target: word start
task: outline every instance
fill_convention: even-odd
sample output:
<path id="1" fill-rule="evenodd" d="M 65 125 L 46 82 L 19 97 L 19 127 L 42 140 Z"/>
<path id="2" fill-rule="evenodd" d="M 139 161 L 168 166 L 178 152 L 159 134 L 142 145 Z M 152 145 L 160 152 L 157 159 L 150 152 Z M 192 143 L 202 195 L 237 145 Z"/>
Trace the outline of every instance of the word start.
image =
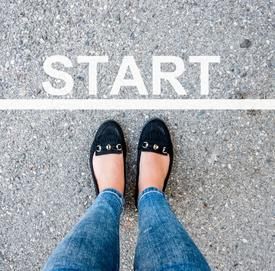
<path id="1" fill-rule="evenodd" d="M 185 72 L 184 62 L 180 57 L 174 56 L 152 56 L 152 95 L 161 95 L 161 84 L 162 80 L 168 81 L 178 95 L 188 95 L 178 79 Z M 140 95 L 149 95 L 139 69 L 133 56 L 124 56 L 113 84 L 109 95 L 119 95 L 121 87 L 135 87 Z M 73 77 L 69 73 L 60 70 L 53 67 L 53 64 L 60 64 L 67 68 L 71 68 L 74 66 L 68 57 L 61 55 L 54 55 L 47 58 L 42 66 L 47 75 L 56 79 L 64 82 L 64 86 L 60 88 L 56 88 L 48 81 L 43 82 L 42 85 L 45 91 L 51 95 L 66 95 L 71 93 L 74 83 Z M 98 90 L 97 86 L 98 66 L 108 62 L 108 56 L 78 56 L 76 61 L 80 64 L 88 64 L 88 74 L 89 78 L 88 82 L 89 95 L 97 96 Z M 189 63 L 200 63 L 200 80 L 201 86 L 200 95 L 209 95 L 209 67 L 210 63 L 220 63 L 220 56 L 189 56 Z M 172 64 L 174 67 L 173 71 L 162 71 L 161 67 L 164 64 Z M 128 72 L 130 72 L 133 78 L 125 78 Z"/>

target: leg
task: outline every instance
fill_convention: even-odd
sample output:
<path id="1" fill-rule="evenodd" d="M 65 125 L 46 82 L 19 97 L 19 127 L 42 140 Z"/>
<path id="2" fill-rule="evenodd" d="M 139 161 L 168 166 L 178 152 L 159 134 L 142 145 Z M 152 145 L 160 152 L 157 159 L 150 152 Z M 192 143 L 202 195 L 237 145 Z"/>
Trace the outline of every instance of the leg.
<path id="1" fill-rule="evenodd" d="M 160 271 L 174 270 L 175 271 L 181 270 L 190 271 L 209 271 L 210 269 L 206 261 L 190 237 L 171 210 L 166 200 L 162 191 L 164 191 L 170 174 L 173 158 L 173 146 L 168 128 L 162 120 L 157 119 L 153 119 L 146 124 L 141 133 L 138 148 L 138 190 L 139 196 L 138 200 L 139 220 L 139 234 L 135 258 L 135 270 Z"/>
<path id="2" fill-rule="evenodd" d="M 138 203 L 139 215 L 139 234 L 135 258 L 135 270 L 158 270 L 156 271 L 165 270 L 205 271 L 210 269 L 205 259 L 196 246 L 186 231 L 171 210 L 162 192 L 156 188 L 152 187 L 148 187 L 140 194 Z"/>
<path id="3" fill-rule="evenodd" d="M 112 121 L 107 121 L 99 127 L 92 145 L 90 153 L 90 164 L 97 195 L 100 192 L 96 199 L 94 204 L 89 208 L 84 216 L 74 228 L 57 247 L 48 260 L 43 270 L 46 271 L 81 271 L 96 270 L 100 271 L 105 270 L 119 270 L 119 222 L 123 204 L 123 200 L 122 195 L 125 189 L 125 173 L 124 175 L 126 146 L 122 130 L 116 122 Z"/>
<path id="4" fill-rule="evenodd" d="M 81 271 L 96 270 L 100 271 L 105 270 L 119 270 L 119 224 L 123 203 L 123 199 L 120 193 L 115 190 L 110 188 L 104 190 L 99 194 L 94 203 L 79 222 L 57 247 L 49 258 L 43 270 L 46 271 L 64 271 L 70 270 Z"/>

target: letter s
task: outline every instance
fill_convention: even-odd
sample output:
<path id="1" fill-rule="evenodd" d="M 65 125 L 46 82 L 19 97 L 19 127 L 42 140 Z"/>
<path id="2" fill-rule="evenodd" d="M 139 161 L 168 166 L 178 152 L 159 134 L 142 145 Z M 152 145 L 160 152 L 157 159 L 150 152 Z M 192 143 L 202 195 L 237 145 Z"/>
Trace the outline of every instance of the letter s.
<path id="1" fill-rule="evenodd" d="M 54 78 L 59 79 L 65 81 L 65 86 L 61 88 L 54 88 L 51 84 L 50 82 L 46 81 L 47 82 L 42 82 L 42 85 L 45 91 L 52 95 L 64 95 L 68 94 L 72 91 L 74 83 L 73 79 L 71 75 L 63 71 L 60 71 L 52 67 L 52 64 L 57 62 L 62 64 L 66 67 L 68 68 L 73 67 L 73 65 L 69 58 L 66 57 L 61 55 L 54 55 L 47 58 L 46 59 L 43 65 L 43 68 L 46 74 Z"/>

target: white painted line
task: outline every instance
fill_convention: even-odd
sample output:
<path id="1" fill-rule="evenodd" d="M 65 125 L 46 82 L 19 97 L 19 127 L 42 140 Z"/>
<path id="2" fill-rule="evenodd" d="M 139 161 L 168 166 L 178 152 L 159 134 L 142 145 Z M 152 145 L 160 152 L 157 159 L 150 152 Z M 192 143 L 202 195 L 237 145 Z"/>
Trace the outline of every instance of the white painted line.
<path id="1" fill-rule="evenodd" d="M 275 99 L 0 99 L 0 110 L 253 110 L 275 110 Z"/>

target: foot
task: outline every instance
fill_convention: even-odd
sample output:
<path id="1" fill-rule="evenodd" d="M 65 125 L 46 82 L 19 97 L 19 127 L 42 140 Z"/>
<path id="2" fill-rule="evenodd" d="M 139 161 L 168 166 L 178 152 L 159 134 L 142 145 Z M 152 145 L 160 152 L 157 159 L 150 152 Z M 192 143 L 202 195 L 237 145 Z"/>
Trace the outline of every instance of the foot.
<path id="1" fill-rule="evenodd" d="M 140 193 L 144 190 L 149 187 L 154 187 L 162 191 L 167 173 L 168 173 L 170 160 L 169 155 L 162 155 L 157 153 L 151 152 L 141 152 L 140 163 L 140 168 L 138 184 L 139 192 Z"/>
<path id="2" fill-rule="evenodd" d="M 110 188 L 114 189 L 123 194 L 124 194 L 125 184 L 124 167 L 126 151 L 126 146 L 124 137 L 123 132 L 119 124 L 113 120 L 109 120 L 100 125 L 97 131 L 93 142 L 90 151 L 90 161 L 91 171 L 93 179 L 95 185 L 96 195 L 100 192 L 105 189 Z"/>
<path id="3" fill-rule="evenodd" d="M 121 153 L 119 154 L 110 154 L 102 155 L 98 156 L 94 154 L 93 159 L 93 166 L 95 175 L 97 180 L 99 191 L 100 192 L 105 189 L 108 188 L 112 188 L 123 194 L 124 192 L 124 184 L 125 180 L 124 173 L 124 163 L 123 154 Z"/>
<path id="4" fill-rule="evenodd" d="M 140 137 L 138 145 L 138 173 L 136 193 L 135 198 L 136 205 L 137 207 L 138 194 L 142 193 L 146 188 L 150 187 L 154 187 L 162 191 L 164 191 L 166 187 L 169 177 L 171 170 L 173 158 L 173 146 L 168 128 L 164 122 L 160 119 L 156 118 L 149 121 L 143 128 Z"/>

